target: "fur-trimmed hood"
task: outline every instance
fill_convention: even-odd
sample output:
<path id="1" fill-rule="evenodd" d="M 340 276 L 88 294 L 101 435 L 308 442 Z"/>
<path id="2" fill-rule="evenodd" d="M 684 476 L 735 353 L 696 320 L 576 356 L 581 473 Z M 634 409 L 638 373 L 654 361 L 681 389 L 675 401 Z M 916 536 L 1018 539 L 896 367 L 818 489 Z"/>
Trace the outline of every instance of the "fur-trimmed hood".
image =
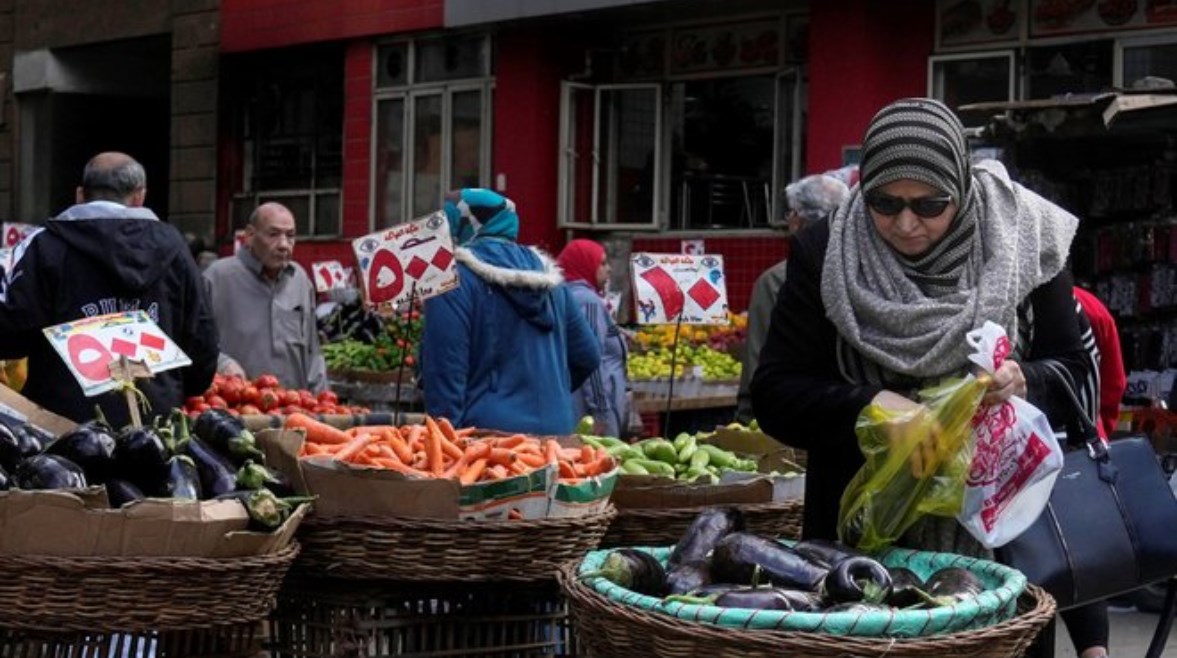
<path id="1" fill-rule="evenodd" d="M 502 240 L 477 240 L 464 247 L 458 247 L 455 251 L 455 257 L 458 263 L 465 266 L 472 274 L 491 286 L 499 288 L 517 313 L 533 325 L 550 331 L 555 325 L 555 317 L 550 292 L 564 282 L 563 273 L 550 256 L 537 248 L 521 246 L 513 242 Z"/>

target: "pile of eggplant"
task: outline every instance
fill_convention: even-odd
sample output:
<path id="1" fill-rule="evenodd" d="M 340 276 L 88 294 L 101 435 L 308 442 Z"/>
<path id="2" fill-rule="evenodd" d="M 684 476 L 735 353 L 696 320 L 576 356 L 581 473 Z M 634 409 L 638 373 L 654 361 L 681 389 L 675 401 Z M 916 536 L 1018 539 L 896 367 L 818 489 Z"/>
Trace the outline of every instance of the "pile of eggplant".
<path id="1" fill-rule="evenodd" d="M 709 508 L 698 515 L 673 549 L 665 566 L 649 552 L 629 548 L 617 549 L 607 555 L 600 570 L 583 577 L 603 577 L 626 589 L 671 601 L 735 608 L 808 612 L 865 612 L 875 610 L 924 608 L 955 604 L 982 593 L 984 586 L 976 575 L 964 568 L 948 567 L 931 574 L 926 581 L 907 568 L 889 568 L 874 559 L 835 541 L 802 540 L 790 547 L 775 540 L 745 532 L 743 516 L 737 508 Z"/>
<path id="2" fill-rule="evenodd" d="M 179 409 L 169 415 L 156 417 L 151 426 L 115 430 L 100 416 L 55 439 L 44 435 L 28 425 L 0 416 L 0 489 L 67 490 L 103 485 L 113 509 L 143 498 L 186 499 L 190 500 L 229 499 L 240 501 L 249 513 L 251 530 L 269 531 L 281 526 L 299 504 L 309 500 L 296 497 L 287 479 L 279 472 L 266 467 L 263 453 L 258 448 L 254 437 L 237 418 L 220 409 L 203 412 L 190 427 L 190 418 Z"/>

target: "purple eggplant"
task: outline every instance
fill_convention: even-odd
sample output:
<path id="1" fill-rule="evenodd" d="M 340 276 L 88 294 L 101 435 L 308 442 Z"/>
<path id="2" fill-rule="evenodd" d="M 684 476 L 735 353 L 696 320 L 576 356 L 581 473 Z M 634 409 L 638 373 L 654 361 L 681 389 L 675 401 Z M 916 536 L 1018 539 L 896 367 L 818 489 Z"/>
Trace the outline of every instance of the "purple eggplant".
<path id="1" fill-rule="evenodd" d="M 923 581 L 919 576 L 909 569 L 901 567 L 889 568 L 892 584 L 892 591 L 886 602 L 890 605 L 899 608 L 907 608 L 923 604 L 927 600 L 926 587 Z"/>
<path id="2" fill-rule="evenodd" d="M 157 481 L 164 472 L 170 455 L 164 441 L 154 429 L 145 427 L 138 428 L 128 427 L 115 438 L 116 446 L 114 456 L 120 476 L 133 482 L 143 483 Z"/>
<path id="3" fill-rule="evenodd" d="M 598 574 L 621 587 L 649 596 L 660 597 L 666 593 L 666 573 L 660 562 L 649 553 L 631 548 L 621 548 L 610 552 L 606 557 Z"/>
<path id="4" fill-rule="evenodd" d="M 204 498 L 216 498 L 222 495 L 235 491 L 237 487 L 236 469 L 225 457 L 215 451 L 199 438 L 194 436 L 183 444 L 183 453 L 190 458 L 195 464 L 200 477 L 201 491 Z"/>
<path id="5" fill-rule="evenodd" d="M 139 488 L 132 483 L 128 481 L 116 478 L 111 478 L 104 485 L 106 489 L 109 503 L 111 508 L 117 509 L 128 503 L 144 499 L 145 495 Z"/>
<path id="6" fill-rule="evenodd" d="M 186 455 L 175 455 L 169 459 L 165 465 L 164 473 L 153 489 L 154 495 L 165 498 L 192 500 L 198 500 L 202 499 L 201 480 L 199 470 L 192 458 Z"/>
<path id="7" fill-rule="evenodd" d="M 22 460 L 16 467 L 13 482 L 16 488 L 30 490 L 85 489 L 87 485 L 87 480 L 81 467 L 66 458 L 51 454 L 39 454 Z"/>
<path id="8" fill-rule="evenodd" d="M 833 540 L 814 538 L 801 540 L 795 543 L 792 548 L 814 563 L 829 569 L 842 560 L 850 557 L 863 556 L 864 554 L 855 549 Z"/>
<path id="9" fill-rule="evenodd" d="M 930 575 L 926 582 L 927 593 L 932 597 L 931 603 L 941 605 L 951 605 L 975 597 L 984 591 L 984 586 L 980 579 L 969 570 L 959 567 L 945 567 Z"/>
<path id="10" fill-rule="evenodd" d="M 63 457 L 81 468 L 90 484 L 104 483 L 116 474 L 116 463 L 115 459 L 116 441 L 114 437 L 101 423 L 91 422 L 84 424 L 60 437 L 45 448 L 44 453 Z"/>
<path id="11" fill-rule="evenodd" d="M 790 593 L 796 591 L 769 587 L 757 587 L 733 589 L 718 595 L 713 604 L 720 607 L 792 611 L 799 609 L 795 606 L 800 600 Z"/>
<path id="12" fill-rule="evenodd" d="M 686 564 L 681 564 L 670 569 L 666 574 L 666 591 L 670 594 L 684 594 L 708 585 L 711 581 L 710 569 L 707 562 L 695 562 Z"/>
<path id="13" fill-rule="evenodd" d="M 705 509 L 698 514 L 674 547 L 668 560 L 668 567 L 673 568 L 680 565 L 705 561 L 718 542 L 725 536 L 732 532 L 742 531 L 744 527 L 744 518 L 739 509 L 730 507 L 714 507 Z"/>
<path id="14" fill-rule="evenodd" d="M 43 448 L 43 442 L 26 424 L 8 420 L 4 417 L 0 417 L 0 467 L 9 472 L 13 472 L 16 466 L 21 460 L 39 453 Z"/>
<path id="15" fill-rule="evenodd" d="M 774 585 L 787 588 L 816 592 L 828 571 L 790 548 L 774 540 L 749 533 L 738 532 L 729 534 L 719 541 L 715 548 L 710 562 L 712 575 L 716 580 L 747 584 L 751 584 L 758 567 L 761 575 Z"/>
<path id="16" fill-rule="evenodd" d="M 880 603 L 887 600 L 892 590 L 892 583 L 890 573 L 881 563 L 864 556 L 856 556 L 843 559 L 834 565 L 825 578 L 822 585 L 823 598 L 835 603 L 854 602 Z"/>

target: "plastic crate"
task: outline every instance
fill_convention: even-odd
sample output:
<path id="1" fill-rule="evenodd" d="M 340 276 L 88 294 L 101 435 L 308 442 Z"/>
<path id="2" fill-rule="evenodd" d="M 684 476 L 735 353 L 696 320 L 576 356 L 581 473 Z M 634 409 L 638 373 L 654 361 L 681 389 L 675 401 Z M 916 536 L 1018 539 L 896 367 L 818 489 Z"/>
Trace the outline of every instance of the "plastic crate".
<path id="1" fill-rule="evenodd" d="M 265 627 L 257 622 L 178 632 L 133 634 L 19 631 L 0 629 L 0 658 L 252 658 L 261 655 L 261 643 L 257 632 Z"/>
<path id="2" fill-rule="evenodd" d="M 269 649 L 272 658 L 381 658 L 393 656 L 440 657 L 444 656 L 515 657 L 574 655 L 575 651 L 566 605 L 554 583 L 531 585 L 488 583 L 430 585 L 414 584 L 367 585 L 351 581 L 301 579 L 287 584 L 279 594 L 278 606 L 271 616 Z"/>

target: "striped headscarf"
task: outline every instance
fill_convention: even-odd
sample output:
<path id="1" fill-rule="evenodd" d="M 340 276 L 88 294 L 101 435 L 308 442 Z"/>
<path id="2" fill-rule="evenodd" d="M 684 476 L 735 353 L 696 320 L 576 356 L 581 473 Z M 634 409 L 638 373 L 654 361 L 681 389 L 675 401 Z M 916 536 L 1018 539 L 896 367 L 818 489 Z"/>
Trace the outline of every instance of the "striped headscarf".
<path id="1" fill-rule="evenodd" d="M 962 126 L 947 107 L 932 98 L 900 99 L 876 113 L 864 137 L 860 185 L 830 218 L 830 235 L 822 273 L 822 296 L 826 311 L 839 333 L 839 367 L 847 380 L 878 385 L 929 380 L 959 372 L 967 363 L 966 333 L 992 319 L 1012 338 L 1019 335 L 1018 307 L 1031 291 L 1061 272 L 1078 222 L 1073 216 L 1011 180 L 1000 162 L 987 162 L 971 168 Z M 924 254 L 910 258 L 892 249 L 876 230 L 864 200 L 864 193 L 897 180 L 919 180 L 954 197 L 958 210 L 944 236 Z"/>
<path id="2" fill-rule="evenodd" d="M 445 196 L 443 209 L 446 215 L 455 246 L 461 246 L 476 238 L 492 237 L 514 241 L 518 239 L 519 219 L 512 201 L 493 191 L 480 188 L 464 188 L 447 192 Z"/>

